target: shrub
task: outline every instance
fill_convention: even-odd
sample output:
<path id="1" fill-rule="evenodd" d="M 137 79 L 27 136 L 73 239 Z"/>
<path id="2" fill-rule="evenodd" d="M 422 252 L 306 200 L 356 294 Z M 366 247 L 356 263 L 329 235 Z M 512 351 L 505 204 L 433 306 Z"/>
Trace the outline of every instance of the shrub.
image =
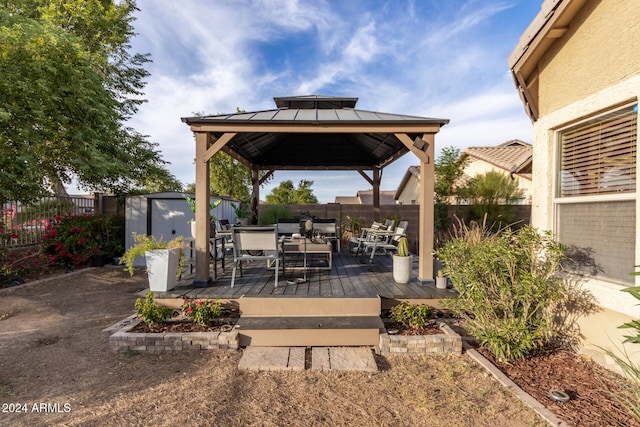
<path id="1" fill-rule="evenodd" d="M 294 219 L 294 213 L 286 207 L 282 205 L 270 205 L 264 208 L 260 214 L 259 223 L 262 225 L 276 224 L 278 221 L 278 219 Z"/>
<path id="2" fill-rule="evenodd" d="M 6 287 L 14 282 L 23 283 L 26 279 L 33 278 L 37 278 L 49 272 L 49 265 L 47 257 L 43 255 L 40 251 L 24 250 L 19 250 L 10 252 L 0 256 L 0 288 Z"/>
<path id="3" fill-rule="evenodd" d="M 48 232 L 39 243 L 43 252 L 47 255 L 51 264 L 68 267 L 86 265 L 95 257 L 102 256 L 111 258 L 121 254 L 124 241 L 124 219 L 109 215 L 71 215 L 67 216 L 56 216 Z"/>
<path id="4" fill-rule="evenodd" d="M 135 307 L 139 316 L 148 324 L 162 324 L 169 318 L 170 318 L 173 312 L 169 307 L 157 305 L 153 299 L 153 292 L 148 292 L 144 299 L 138 298 L 135 303 Z"/>
<path id="5" fill-rule="evenodd" d="M 144 256 L 147 251 L 162 249 L 169 249 L 180 248 L 179 262 L 177 273 L 177 278 L 180 279 L 184 265 L 185 259 L 183 247 L 183 237 L 179 236 L 168 242 L 161 239 L 157 239 L 153 236 L 133 232 L 132 235 L 135 243 L 123 254 L 120 260 L 120 264 L 124 264 L 126 266 L 126 270 L 132 275 L 134 274 L 134 265 L 136 257 L 140 256 Z"/>
<path id="6" fill-rule="evenodd" d="M 622 343 L 640 343 L 640 320 L 635 319 L 618 327 L 621 328 L 628 328 L 634 330 L 633 335 L 624 335 L 625 339 Z M 635 286 L 622 289 L 622 291 L 630 294 L 639 301 L 640 299 L 640 286 Z M 629 274 L 633 275 L 640 275 L 640 272 L 636 271 Z"/>
<path id="7" fill-rule="evenodd" d="M 197 299 L 198 300 L 191 300 L 185 299 L 181 308 L 184 315 L 192 319 L 195 323 L 206 326 L 215 318 L 219 317 L 222 311 L 222 306 L 218 301 Z"/>
<path id="8" fill-rule="evenodd" d="M 428 305 L 420 304 L 412 304 L 407 301 L 405 301 L 391 308 L 390 317 L 395 321 L 407 325 L 414 328 L 422 328 L 426 327 L 428 323 L 430 310 Z"/>
<path id="9" fill-rule="evenodd" d="M 525 357 L 533 350 L 546 344 L 554 334 L 551 310 L 567 298 L 566 287 L 559 274 L 560 264 L 564 256 L 563 246 L 553 240 L 549 232 L 541 234 L 533 227 L 526 226 L 516 232 L 507 229 L 495 234 L 488 233 L 485 227 L 474 223 L 470 228 L 462 223 L 459 235 L 438 251 L 437 255 L 443 261 L 445 273 L 459 292 L 459 298 L 443 300 L 443 304 L 464 320 L 466 329 L 473 335 L 500 360 L 505 362 Z"/>
<path id="10" fill-rule="evenodd" d="M 353 237 L 359 237 L 361 233 L 363 220 L 364 219 L 352 217 L 347 215 L 345 221 L 341 223 L 342 233 L 342 237 L 341 235 L 343 241 L 347 242 Z"/>

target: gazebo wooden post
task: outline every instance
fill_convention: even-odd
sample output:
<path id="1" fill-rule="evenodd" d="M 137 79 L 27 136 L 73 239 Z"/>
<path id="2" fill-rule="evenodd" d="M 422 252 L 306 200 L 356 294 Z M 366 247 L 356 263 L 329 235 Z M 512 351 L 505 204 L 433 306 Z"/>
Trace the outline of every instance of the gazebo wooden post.
<path id="1" fill-rule="evenodd" d="M 250 207 L 252 212 L 250 222 L 252 224 L 258 224 L 258 209 L 260 194 L 260 185 L 259 168 L 253 164 L 251 168 L 252 192 L 250 202 Z"/>
<path id="2" fill-rule="evenodd" d="M 435 134 L 425 134 L 421 137 L 426 143 L 425 151 L 426 153 L 426 159 L 420 157 L 420 191 L 421 195 L 420 202 L 419 251 L 418 284 L 422 285 L 427 284 L 434 284 L 433 267 L 434 233 L 434 188 L 435 170 L 433 161 L 434 157 Z"/>
<path id="3" fill-rule="evenodd" d="M 195 192 L 196 208 L 195 217 L 197 229 L 195 239 L 195 247 L 196 255 L 194 286 L 206 287 L 210 281 L 209 260 L 210 211 L 209 213 L 210 187 L 210 168 L 209 159 L 206 155 L 209 144 L 210 136 L 208 132 L 195 132 L 196 146 L 196 188 Z"/>
<path id="4" fill-rule="evenodd" d="M 380 170 L 377 166 L 373 170 L 373 203 L 374 219 L 379 221 L 383 218 L 379 218 L 380 212 L 380 182 L 381 178 Z"/>
<path id="5" fill-rule="evenodd" d="M 434 224 L 434 189 L 435 171 L 433 161 L 434 155 L 435 133 L 426 133 L 412 141 L 407 134 L 401 133 L 395 133 L 396 137 L 412 152 L 417 156 L 420 161 L 420 201 L 419 220 L 418 249 L 419 263 L 417 280 L 419 285 L 432 284 L 436 284 L 433 275 Z"/>

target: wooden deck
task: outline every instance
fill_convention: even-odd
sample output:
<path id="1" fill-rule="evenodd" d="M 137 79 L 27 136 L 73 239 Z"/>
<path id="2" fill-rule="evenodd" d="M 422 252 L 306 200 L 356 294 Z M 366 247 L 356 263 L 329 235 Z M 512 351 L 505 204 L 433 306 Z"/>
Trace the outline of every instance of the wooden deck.
<path id="1" fill-rule="evenodd" d="M 292 263 L 288 262 L 285 274 L 280 273 L 278 287 L 274 288 L 275 278 L 275 270 L 266 268 L 265 261 L 246 263 L 243 268 L 243 278 L 237 273 L 235 286 L 231 289 L 232 258 L 226 258 L 224 271 L 218 261 L 218 278 L 205 288 L 197 288 L 192 285 L 193 276 L 188 275 L 183 278 L 176 288 L 168 292 L 155 295 L 160 298 L 202 298 L 237 299 L 243 296 L 267 297 L 336 298 L 367 298 L 379 296 L 390 299 L 441 299 L 455 296 L 456 292 L 450 289 L 444 290 L 438 289 L 433 285 L 419 286 L 416 279 L 417 275 L 418 259 L 414 255 L 414 270 L 412 282 L 405 285 L 395 283 L 392 276 L 392 256 L 374 256 L 374 263 L 361 263 L 360 259 L 344 251 L 339 254 L 334 252 L 332 270 L 315 270 L 307 271 L 307 280 L 303 283 L 291 283 L 304 275 L 299 269 L 290 268 Z"/>

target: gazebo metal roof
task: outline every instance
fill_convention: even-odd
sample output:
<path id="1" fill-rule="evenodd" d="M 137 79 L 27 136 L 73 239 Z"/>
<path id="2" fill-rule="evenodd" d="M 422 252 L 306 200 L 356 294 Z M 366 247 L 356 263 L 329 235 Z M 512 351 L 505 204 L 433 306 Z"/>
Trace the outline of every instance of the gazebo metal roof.
<path id="1" fill-rule="evenodd" d="M 422 136 L 425 126 L 443 126 L 449 120 L 377 112 L 354 109 L 358 98 L 352 98 L 311 95 L 294 97 L 275 97 L 276 109 L 229 114 L 183 118 L 182 121 L 190 125 L 212 125 L 217 127 L 227 125 L 238 132 L 227 144 L 223 150 L 239 160 L 249 163 L 262 169 L 289 170 L 332 170 L 369 170 L 383 167 L 409 151 L 395 134 L 400 126 L 412 140 Z M 263 132 L 264 126 L 275 127 L 279 125 L 290 127 L 305 127 L 305 131 L 297 133 L 271 131 Z M 353 133 L 353 126 L 370 126 L 367 132 Z M 334 133 L 323 133 L 316 130 L 329 125 L 334 129 Z M 228 129 L 211 132 L 215 138 L 220 138 Z M 239 130 L 241 124 L 245 129 Z"/>

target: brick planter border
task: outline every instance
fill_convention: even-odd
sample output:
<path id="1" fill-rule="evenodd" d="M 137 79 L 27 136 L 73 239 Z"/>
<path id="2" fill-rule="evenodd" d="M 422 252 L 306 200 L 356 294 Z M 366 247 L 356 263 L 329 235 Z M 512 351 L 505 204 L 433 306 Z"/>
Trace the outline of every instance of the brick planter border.
<path id="1" fill-rule="evenodd" d="M 380 335 L 380 342 L 378 351 L 381 356 L 397 355 L 444 354 L 462 354 L 462 339 L 450 326 L 445 323 L 441 322 L 437 325 L 443 332 L 442 334 L 432 335 L 405 336 L 399 335 L 390 335 L 385 332 Z"/>
<path id="2" fill-rule="evenodd" d="M 238 333 L 235 329 L 229 332 L 215 332 L 155 333 L 134 333 L 129 331 L 143 321 L 133 315 L 103 330 L 103 334 L 108 336 L 109 345 L 112 350 L 120 352 L 133 351 L 156 353 L 169 353 L 216 349 L 235 350 L 239 349 L 239 340 Z"/>

